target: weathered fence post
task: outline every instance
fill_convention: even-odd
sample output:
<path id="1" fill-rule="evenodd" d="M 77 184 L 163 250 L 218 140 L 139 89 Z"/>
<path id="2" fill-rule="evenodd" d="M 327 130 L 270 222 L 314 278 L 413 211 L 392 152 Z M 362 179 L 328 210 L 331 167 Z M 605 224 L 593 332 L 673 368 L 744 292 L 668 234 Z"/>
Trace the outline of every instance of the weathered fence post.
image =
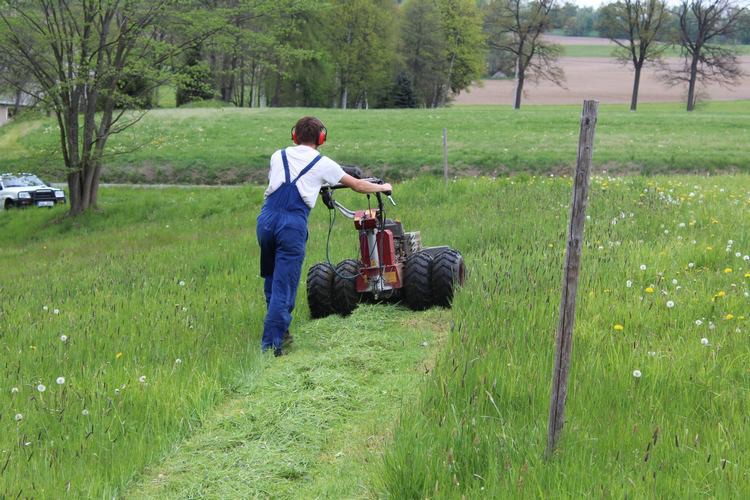
<path id="1" fill-rule="evenodd" d="M 597 119 L 598 101 L 586 100 L 583 105 L 581 120 L 578 152 L 574 181 L 571 211 L 565 260 L 559 321 L 556 337 L 556 350 L 552 384 L 546 456 L 551 457 L 563 428 L 573 330 L 575 319 L 576 298 L 580 266 L 581 248 L 583 241 L 585 214 L 588 196 L 589 178 L 593 149 L 595 127 Z"/>
<path id="2" fill-rule="evenodd" d="M 443 127 L 443 166 L 445 183 L 448 184 L 448 157 L 447 134 L 447 129 Z"/>

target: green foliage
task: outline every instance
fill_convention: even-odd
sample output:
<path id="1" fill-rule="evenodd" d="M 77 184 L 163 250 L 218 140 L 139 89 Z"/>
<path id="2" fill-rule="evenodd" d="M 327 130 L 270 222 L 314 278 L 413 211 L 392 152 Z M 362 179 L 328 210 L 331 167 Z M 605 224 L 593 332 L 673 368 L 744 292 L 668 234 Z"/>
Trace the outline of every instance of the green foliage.
<path id="1" fill-rule="evenodd" d="M 209 100 L 215 96 L 213 76 L 208 65 L 200 59 L 200 48 L 196 47 L 187 52 L 186 57 L 186 63 L 175 77 L 176 83 L 176 105 L 180 106 L 193 101 Z"/>

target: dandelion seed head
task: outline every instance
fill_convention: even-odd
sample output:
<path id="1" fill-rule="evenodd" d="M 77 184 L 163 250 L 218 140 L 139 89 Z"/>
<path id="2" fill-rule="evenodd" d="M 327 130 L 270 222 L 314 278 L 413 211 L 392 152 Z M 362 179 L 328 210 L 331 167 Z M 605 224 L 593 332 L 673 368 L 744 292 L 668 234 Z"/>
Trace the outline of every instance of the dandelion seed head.
<path id="1" fill-rule="evenodd" d="M 60 341 L 64 343 L 66 343 L 68 339 L 67 335 L 64 335 L 64 334 L 60 336 Z"/>
<path id="2" fill-rule="evenodd" d="M 634 283 L 630 280 L 627 280 L 626 282 L 626 286 L 627 288 L 631 288 L 633 284 Z"/>
<path id="3" fill-rule="evenodd" d="M 647 354 L 648 356 L 655 357 L 657 353 L 654 351 L 648 351 Z"/>
<path id="4" fill-rule="evenodd" d="M 59 309 L 54 309 L 53 312 L 53 314 L 58 315 L 59 315 L 60 311 Z"/>
<path id="5" fill-rule="evenodd" d="M 88 416 L 89 414 L 89 410 L 87 409 L 83 409 L 81 413 L 84 416 Z"/>
<path id="6" fill-rule="evenodd" d="M 19 413 L 15 415 L 14 420 L 17 422 L 19 422 L 23 420 L 23 414 Z"/>
<path id="7" fill-rule="evenodd" d="M 644 271 L 648 268 L 647 267 L 645 264 L 641 264 L 640 266 L 640 270 L 643 271 Z"/>
<path id="8" fill-rule="evenodd" d="M 690 269 L 694 268 L 695 264 L 693 262 L 689 262 L 691 263 L 688 263 L 688 268 L 692 268 Z"/>
<path id="9" fill-rule="evenodd" d="M 37 390 L 40 392 L 45 392 L 46 390 L 46 386 L 42 384 L 40 384 L 37 386 Z"/>
<path id="10" fill-rule="evenodd" d="M 709 345 L 709 341 L 706 337 L 700 339 L 702 340 L 700 341 L 703 346 L 707 346 Z"/>
<path id="11" fill-rule="evenodd" d="M 182 280 L 180 280 L 178 284 L 180 285 L 178 286 L 185 286 L 185 282 Z"/>
<path id="12" fill-rule="evenodd" d="M 182 360 L 179 358 L 178 357 L 175 361 L 175 365 L 176 364 L 178 365 L 182 363 Z"/>
<path id="13" fill-rule="evenodd" d="M 694 321 L 696 326 L 701 326 L 703 323 L 703 321 L 699 319 Z"/>
<path id="14" fill-rule="evenodd" d="M 674 301 L 670 300 L 666 302 L 667 309 L 668 308 L 673 308 L 675 305 Z"/>
<path id="15" fill-rule="evenodd" d="M 56 379 L 56 383 L 59 385 L 61 385 L 65 384 L 65 378 L 61 376 Z"/>
<path id="16" fill-rule="evenodd" d="M 143 384 L 144 383 L 146 383 L 146 377 L 147 376 L 143 375 L 139 377 L 139 382 Z"/>
<path id="17" fill-rule="evenodd" d="M 633 377 L 638 378 L 640 378 L 642 374 L 641 371 L 636 369 L 632 373 Z"/>
<path id="18" fill-rule="evenodd" d="M 673 285 L 677 285 L 678 284 L 678 280 L 676 279 L 672 279 L 672 283 Z"/>
<path id="19" fill-rule="evenodd" d="M 45 311 L 48 311 L 49 309 L 50 308 L 46 305 L 44 305 L 42 309 Z"/>
<path id="20" fill-rule="evenodd" d="M 114 388 L 114 394 L 117 395 L 115 396 L 120 395 L 120 389 L 116 388 L 115 390 Z"/>
<path id="21" fill-rule="evenodd" d="M 736 251 L 735 256 L 739 258 L 740 257 L 742 256 L 741 252 L 737 252 Z"/>

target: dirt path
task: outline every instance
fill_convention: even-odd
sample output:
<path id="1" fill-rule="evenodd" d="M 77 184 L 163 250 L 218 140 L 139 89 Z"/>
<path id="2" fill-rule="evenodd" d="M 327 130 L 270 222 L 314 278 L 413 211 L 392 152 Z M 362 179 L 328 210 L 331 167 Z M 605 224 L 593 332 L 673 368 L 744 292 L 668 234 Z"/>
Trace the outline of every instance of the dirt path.
<path id="1" fill-rule="evenodd" d="M 632 69 L 619 64 L 612 58 L 586 57 L 567 57 L 560 60 L 566 76 L 565 88 L 561 88 L 549 82 L 541 82 L 537 85 L 527 83 L 522 104 L 579 104 L 585 99 L 597 99 L 602 103 L 629 103 L 632 91 L 633 77 Z M 512 80 L 485 80 L 483 87 L 472 87 L 469 91 L 461 93 L 454 102 L 461 105 L 492 104 L 511 104 L 514 84 Z M 678 102 L 685 101 L 686 89 L 682 87 L 669 88 L 660 81 L 654 68 L 646 68 L 643 73 L 639 93 L 639 102 Z M 700 90 L 705 100 L 729 100 L 750 99 L 750 76 L 746 76 L 739 86 L 727 88 L 714 84 Z M 750 75 L 750 56 L 744 56 L 739 59 L 746 75 Z M 670 60 L 676 64 L 679 60 Z"/>

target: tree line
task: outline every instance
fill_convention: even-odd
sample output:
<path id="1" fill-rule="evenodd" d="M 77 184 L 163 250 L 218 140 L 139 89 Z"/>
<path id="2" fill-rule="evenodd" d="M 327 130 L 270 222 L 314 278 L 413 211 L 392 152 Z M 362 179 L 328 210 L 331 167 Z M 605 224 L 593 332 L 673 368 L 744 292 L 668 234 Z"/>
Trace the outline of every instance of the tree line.
<path id="1" fill-rule="evenodd" d="M 636 69 L 631 108 L 635 111 L 640 71 L 645 63 L 659 61 L 668 42 L 680 48 L 684 66 L 664 70 L 669 84 L 688 83 L 688 111 L 694 107 L 699 81 L 715 80 L 730 86 L 742 76 L 735 51 L 726 44 L 744 39 L 750 25 L 745 0 L 683 0 L 671 8 L 662 0 L 617 0 L 594 11 L 551 0 L 208 0 L 0 0 L 0 93 L 8 89 L 33 95 L 57 120 L 63 159 L 67 170 L 72 214 L 80 213 L 95 205 L 107 138 L 139 121 L 141 114 L 127 111 L 153 107 L 157 90 L 163 85 L 174 85 L 178 105 L 202 99 L 216 99 L 242 107 L 283 106 L 357 108 L 384 107 L 439 107 L 481 78 L 501 71 L 515 79 L 514 108 L 520 108 L 525 82 L 545 78 L 562 85 L 565 77 L 557 62 L 562 50 L 543 35 L 553 30 L 572 33 L 591 28 L 612 39 L 618 47 L 617 58 Z"/>

